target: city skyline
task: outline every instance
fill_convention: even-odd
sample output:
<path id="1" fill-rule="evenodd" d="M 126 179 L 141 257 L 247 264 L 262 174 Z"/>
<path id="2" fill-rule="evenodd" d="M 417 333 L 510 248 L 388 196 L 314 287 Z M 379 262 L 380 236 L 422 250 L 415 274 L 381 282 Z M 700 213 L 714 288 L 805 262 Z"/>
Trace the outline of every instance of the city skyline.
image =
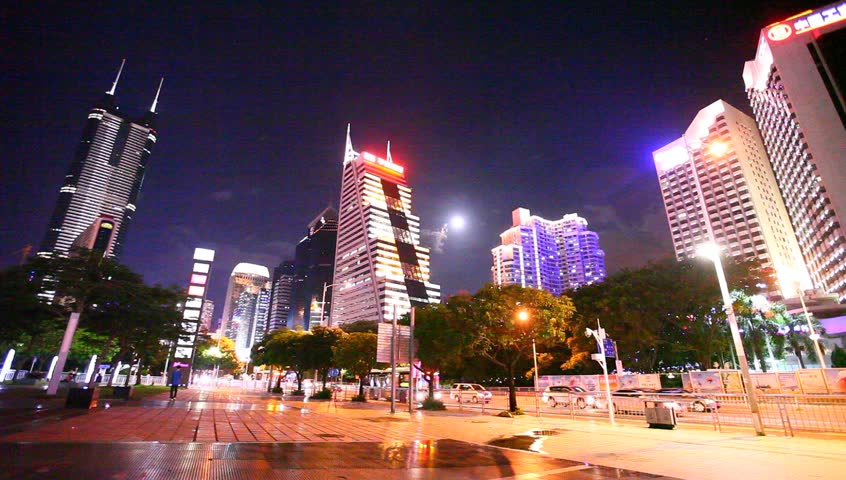
<path id="1" fill-rule="evenodd" d="M 609 273 L 674 255 L 650 153 L 678 136 L 679 127 L 717 97 L 750 112 L 741 76 L 744 61 L 753 56 L 762 27 L 823 3 L 769 2 L 725 8 L 682 2 L 670 7 L 609 3 L 595 8 L 526 6 L 476 7 L 303 8 L 282 14 L 268 7 L 173 8 L 145 20 L 139 10 L 128 7 L 54 7 L 43 13 L 31 5 L 3 6 L 5 32 L 14 48 L 1 53 L 11 73 L 2 79 L 5 165 L 2 246 L 3 267 L 16 263 L 22 247 L 39 244 L 84 122 L 79 120 L 110 85 L 122 57 L 128 59 L 116 100 L 128 112 L 142 112 L 149 103 L 149 86 L 166 77 L 157 111 L 164 137 L 158 142 L 121 260 L 153 282 L 180 285 L 196 245 L 218 251 L 209 296 L 221 306 L 227 275 L 238 262 L 272 266 L 291 257 L 302 228 L 321 207 L 338 204 L 342 131 L 350 121 L 358 137 L 372 141 L 360 150 L 381 151 L 385 141 L 392 140 L 394 158 L 407 167 L 423 234 L 438 232 L 454 213 L 469 219 L 466 232 L 450 231 L 442 252 L 432 252 L 432 281 L 442 285 L 443 296 L 480 287 L 490 276 L 490 252 L 515 205 L 523 205 L 543 216 L 579 210 L 602 238 Z M 150 33 L 135 36 L 128 25 Z"/>

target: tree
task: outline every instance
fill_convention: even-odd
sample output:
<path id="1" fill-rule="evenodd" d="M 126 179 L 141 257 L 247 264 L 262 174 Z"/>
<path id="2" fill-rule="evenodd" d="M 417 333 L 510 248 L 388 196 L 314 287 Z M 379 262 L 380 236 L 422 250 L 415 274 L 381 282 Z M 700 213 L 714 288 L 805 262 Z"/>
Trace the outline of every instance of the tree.
<path id="1" fill-rule="evenodd" d="M 468 347 L 473 351 L 486 358 L 501 369 L 505 371 L 509 389 L 509 411 L 513 412 L 517 411 L 515 383 L 516 368 L 519 363 L 531 357 L 533 340 L 544 346 L 564 340 L 567 325 L 574 313 L 574 306 L 568 297 L 557 298 L 549 293 L 541 290 L 514 285 L 499 287 L 487 283 L 473 298 L 472 307 L 469 312 L 473 318 L 466 324 L 472 329 L 473 342 Z"/>
<path id="2" fill-rule="evenodd" d="M 325 389 L 329 370 L 334 366 L 333 352 L 332 348 L 345 333 L 339 328 L 319 326 L 314 326 L 303 339 L 304 343 L 304 357 L 303 367 L 306 369 L 313 369 L 317 371 L 323 383 L 323 389 Z"/>
<path id="3" fill-rule="evenodd" d="M 417 367 L 428 384 L 428 395 L 431 399 L 434 395 L 434 374 L 450 367 L 457 367 L 462 363 L 463 355 L 471 341 L 470 334 L 472 330 L 468 328 L 466 324 L 470 317 L 469 311 L 472 304 L 472 298 L 468 295 L 450 297 L 446 304 L 431 304 L 415 308 L 415 322 L 414 335 L 417 345 L 416 356 L 420 363 Z M 404 319 L 402 323 L 410 323 Z"/>
<path id="4" fill-rule="evenodd" d="M 287 369 L 295 373 L 297 380 L 297 391 L 302 392 L 303 372 L 307 363 L 306 344 L 304 338 L 308 333 L 301 331 L 281 329 L 273 332 L 253 347 L 251 357 L 256 364 L 274 365 L 282 369 Z"/>
<path id="5" fill-rule="evenodd" d="M 217 368 L 223 371 L 232 371 L 240 366 L 235 352 L 235 344 L 233 340 L 225 337 L 219 339 L 214 339 L 207 335 L 202 335 L 198 340 L 196 353 L 193 365 L 194 369 L 205 370 L 211 370 Z M 256 362 L 262 365 L 263 362 Z"/>
<path id="6" fill-rule="evenodd" d="M 373 333 L 359 332 L 354 332 L 342 336 L 333 348 L 334 357 L 337 366 L 344 368 L 359 379 L 359 396 L 364 398 L 364 382 L 370 372 L 376 365 L 377 335 Z"/>
<path id="7" fill-rule="evenodd" d="M 345 333 L 362 332 L 378 334 L 378 322 L 369 320 L 362 320 L 350 323 L 341 325 L 340 327 Z"/>

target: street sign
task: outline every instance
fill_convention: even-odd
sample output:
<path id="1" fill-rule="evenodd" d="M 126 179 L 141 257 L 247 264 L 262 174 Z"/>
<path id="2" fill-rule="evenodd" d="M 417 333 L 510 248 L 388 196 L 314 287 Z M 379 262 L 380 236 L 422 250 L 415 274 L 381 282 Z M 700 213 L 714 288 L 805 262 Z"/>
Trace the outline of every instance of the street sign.
<path id="1" fill-rule="evenodd" d="M 603 340 L 605 352 L 606 357 L 617 357 L 614 342 L 611 338 L 607 338 Z"/>
<path id="2" fill-rule="evenodd" d="M 377 362 L 391 363 L 391 337 L 392 323 L 380 323 L 378 326 L 377 349 Z M 409 326 L 398 325 L 396 328 L 396 363 L 408 363 L 409 331 Z"/>

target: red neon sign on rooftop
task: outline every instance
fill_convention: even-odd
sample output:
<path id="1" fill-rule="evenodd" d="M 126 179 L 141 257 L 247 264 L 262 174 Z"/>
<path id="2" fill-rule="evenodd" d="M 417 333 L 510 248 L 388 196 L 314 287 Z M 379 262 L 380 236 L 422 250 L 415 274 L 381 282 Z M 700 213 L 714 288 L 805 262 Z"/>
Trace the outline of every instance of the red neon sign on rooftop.
<path id="1" fill-rule="evenodd" d="M 772 25 L 767 28 L 767 37 L 773 41 L 782 41 L 792 36 L 809 32 L 822 27 L 846 20 L 846 2 L 842 4 L 824 8 L 816 11 L 807 11 L 778 23 Z"/>

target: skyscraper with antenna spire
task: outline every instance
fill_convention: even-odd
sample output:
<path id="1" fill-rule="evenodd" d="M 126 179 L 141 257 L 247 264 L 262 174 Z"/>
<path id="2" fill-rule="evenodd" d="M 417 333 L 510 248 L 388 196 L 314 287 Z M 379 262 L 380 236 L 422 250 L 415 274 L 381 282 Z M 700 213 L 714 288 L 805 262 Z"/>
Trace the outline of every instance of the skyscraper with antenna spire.
<path id="1" fill-rule="evenodd" d="M 106 256 L 118 257 L 125 241 L 127 231 L 135 211 L 147 164 L 157 137 L 155 126 L 157 105 L 163 82 L 162 78 L 149 111 L 140 118 L 130 117 L 120 111 L 115 101 L 115 94 L 125 62 L 124 58 L 111 87 L 89 112 L 86 124 L 62 186 L 47 232 L 38 252 L 39 256 L 66 256 L 73 245 L 102 250 Z"/>
<path id="2" fill-rule="evenodd" d="M 326 286 L 332 288 L 331 315 L 327 324 L 336 326 L 363 320 L 386 322 L 407 312 L 413 307 L 440 302 L 440 286 L 430 282 L 429 249 L 420 245 L 420 218 L 413 214 L 411 206 L 412 190 L 407 182 L 404 167 L 393 161 L 389 141 L 385 159 L 368 152 L 357 152 L 353 149 L 348 125 L 344 158 L 333 283 Z"/>

